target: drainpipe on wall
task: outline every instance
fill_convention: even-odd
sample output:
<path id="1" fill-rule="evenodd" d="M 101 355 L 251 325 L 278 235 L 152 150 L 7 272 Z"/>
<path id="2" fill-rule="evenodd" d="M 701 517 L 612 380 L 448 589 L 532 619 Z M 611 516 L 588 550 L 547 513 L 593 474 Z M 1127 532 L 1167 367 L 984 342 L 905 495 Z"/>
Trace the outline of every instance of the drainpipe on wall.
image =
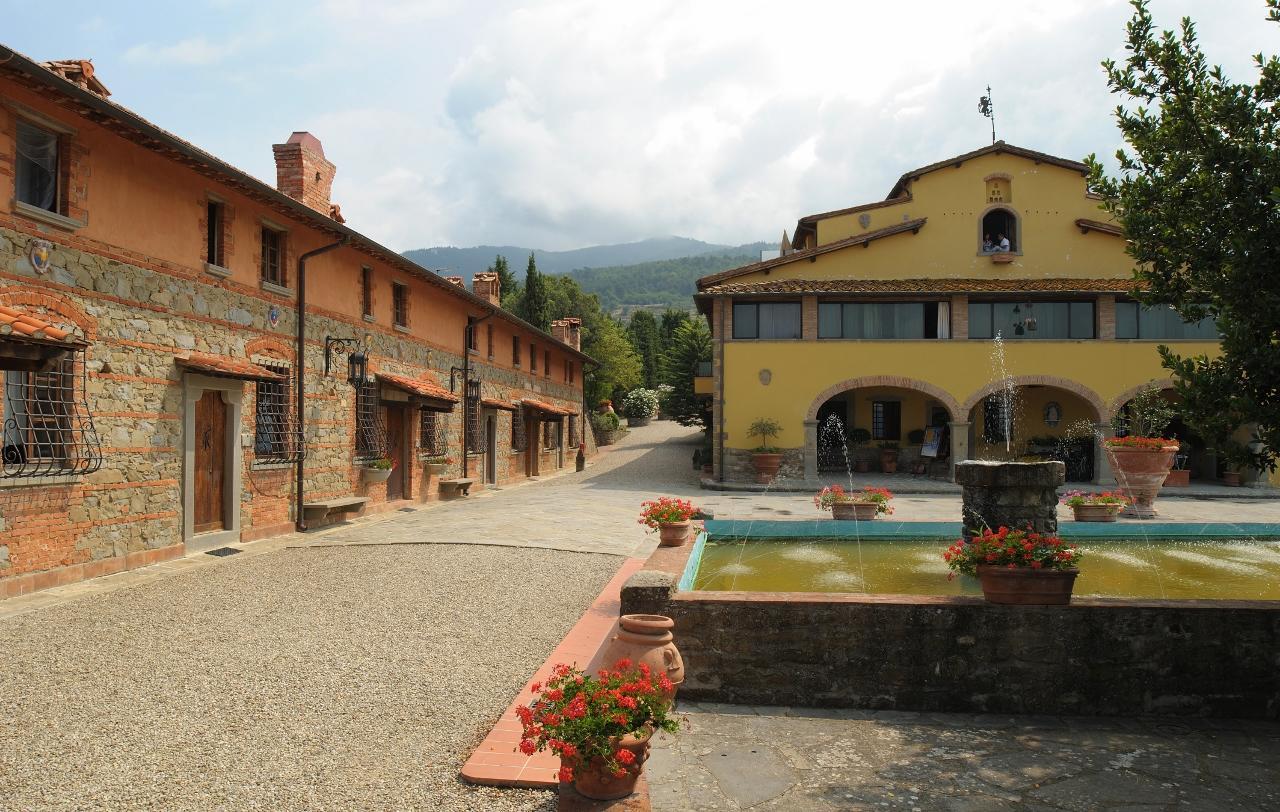
<path id="1" fill-rule="evenodd" d="M 468 418 L 466 406 L 467 402 L 467 393 L 470 377 L 471 338 L 477 325 L 495 315 L 496 311 L 492 309 L 487 315 L 480 317 L 467 316 L 467 324 L 464 329 L 463 362 L 463 401 L 464 405 L 463 420 L 462 464 L 462 479 L 469 477 L 469 448 L 470 422 Z M 478 347 L 478 337 L 476 341 Z"/>
<path id="2" fill-rule="evenodd" d="M 298 284 L 297 307 L 296 363 L 297 367 L 296 396 L 296 416 L 298 437 L 302 447 L 301 452 L 296 464 L 295 501 L 295 527 L 300 533 L 307 530 L 304 508 L 305 413 L 304 386 L 305 382 L 306 270 L 306 263 L 309 258 L 338 248 L 346 244 L 349 238 L 344 235 L 341 239 L 335 242 L 304 253 L 297 258 L 297 278 Z"/>
<path id="3" fill-rule="evenodd" d="M 717 300 L 720 305 L 718 317 L 718 322 L 720 373 L 717 377 L 717 397 L 720 420 L 716 420 L 714 403 L 712 419 L 714 436 L 713 445 L 719 439 L 718 450 L 718 482 L 725 482 L 724 457 L 724 436 L 723 427 L 725 411 L 724 402 L 725 355 L 724 353 L 725 335 L 724 312 L 730 301 L 722 297 Z"/>

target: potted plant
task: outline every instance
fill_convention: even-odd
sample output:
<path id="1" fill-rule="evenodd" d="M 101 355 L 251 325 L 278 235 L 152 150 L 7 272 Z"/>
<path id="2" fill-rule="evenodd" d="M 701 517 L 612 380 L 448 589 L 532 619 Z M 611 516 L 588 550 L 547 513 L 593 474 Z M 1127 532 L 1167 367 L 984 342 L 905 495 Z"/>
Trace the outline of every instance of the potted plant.
<path id="1" fill-rule="evenodd" d="M 650 531 L 657 530 L 660 536 L 660 546 L 681 546 L 687 541 L 693 517 L 702 511 L 689 501 L 668 497 L 661 498 L 642 503 L 642 510 L 638 522 L 648 527 Z"/>
<path id="2" fill-rule="evenodd" d="M 1156 514 L 1153 505 L 1159 490 L 1168 475 L 1179 447 L 1177 441 L 1162 437 L 1174 415 L 1174 410 L 1158 389 L 1150 387 L 1137 394 L 1125 408 L 1118 412 L 1111 424 L 1117 435 L 1103 441 L 1104 448 L 1111 460 L 1116 477 L 1129 502 L 1122 515 L 1137 518 L 1153 518 Z"/>
<path id="3" fill-rule="evenodd" d="M 1190 444 L 1185 441 L 1178 441 L 1179 451 L 1175 454 L 1172 468 L 1163 483 L 1163 487 L 1189 487 L 1190 472 L 1189 468 L 1190 452 Z"/>
<path id="4" fill-rule="evenodd" d="M 1081 554 L 1078 547 L 1055 536 L 1043 535 L 1030 530 L 1014 530 L 1001 526 L 997 531 L 987 530 L 967 541 L 962 539 L 943 552 L 943 557 L 951 571 L 949 579 L 961 574 L 979 577 L 985 600 L 991 603 L 1013 605 L 1064 605 L 1069 604 Z"/>
<path id="5" fill-rule="evenodd" d="M 916 475 L 921 475 L 927 473 L 928 469 L 928 464 L 921 452 L 926 432 L 922 429 L 912 429 L 907 436 L 908 443 L 911 447 L 912 460 L 911 467 L 912 473 Z"/>
<path id="6" fill-rule="evenodd" d="M 434 477 L 439 477 L 446 470 L 447 466 L 452 464 L 456 461 L 452 458 L 442 454 L 430 455 L 424 458 L 426 470 L 428 475 Z"/>
<path id="7" fill-rule="evenodd" d="M 638 427 L 648 425 L 653 416 L 657 414 L 659 405 L 657 393 L 651 389 L 637 388 L 628 393 L 623 401 L 622 408 L 629 427 Z"/>
<path id="8" fill-rule="evenodd" d="M 781 425 L 775 420 L 771 418 L 761 418 L 754 421 L 748 428 L 748 436 L 761 438 L 761 444 L 753 449 L 751 461 L 756 473 L 758 483 L 769 484 L 776 477 L 781 467 L 782 457 L 779 449 L 769 444 L 770 438 L 776 437 L 782 430 Z"/>
<path id="9" fill-rule="evenodd" d="M 515 709 L 523 727 L 518 751 L 526 755 L 547 749 L 560 757 L 559 781 L 571 784 L 581 796 L 596 800 L 613 800 L 631 795 L 647 758 L 650 739 L 657 729 L 675 733 L 680 727 L 670 713 L 669 692 L 675 689 L 666 673 L 654 673 L 647 664 L 634 665 L 628 658 L 618 659 L 612 670 L 603 669 L 592 676 L 566 664 L 557 664 L 545 685 L 535 682 L 530 686 L 536 697 L 530 705 Z"/>
<path id="10" fill-rule="evenodd" d="M 625 434 L 625 430 L 621 428 L 620 420 L 614 411 L 590 414 L 590 421 L 598 446 L 607 446 L 616 443 L 619 438 Z"/>
<path id="11" fill-rule="evenodd" d="M 393 461 L 387 458 L 375 458 L 377 459 L 367 460 L 361 463 L 363 480 L 368 484 L 385 482 L 389 477 L 394 467 Z"/>
<path id="12" fill-rule="evenodd" d="M 859 453 L 858 450 L 865 448 L 871 439 L 871 435 L 870 431 L 864 428 L 855 428 L 850 431 L 849 437 L 850 444 L 854 450 L 854 470 L 859 473 L 865 473 L 869 472 L 870 464 L 870 460 L 865 456 Z"/>
<path id="13" fill-rule="evenodd" d="M 598 411 L 601 413 L 615 413 L 614 407 L 612 401 L 608 399 L 601 399 L 598 405 Z"/>
<path id="14" fill-rule="evenodd" d="M 897 469 L 897 465 L 899 453 L 899 446 L 898 442 L 889 441 L 880 443 L 879 448 L 879 460 L 882 473 L 895 473 Z"/>
<path id="15" fill-rule="evenodd" d="M 889 515 L 894 512 L 890 502 L 894 495 L 886 489 L 868 486 L 859 491 L 847 492 L 838 484 L 821 489 L 814 497 L 815 506 L 821 510 L 831 510 L 833 520 L 846 520 L 869 521 L 881 514 Z"/>
<path id="16" fill-rule="evenodd" d="M 1064 494 L 1060 501 L 1072 509 L 1075 521 L 1082 522 L 1115 522 L 1118 514 L 1128 503 L 1128 499 L 1123 494 L 1114 492 L 1088 493 L 1075 489 Z"/>

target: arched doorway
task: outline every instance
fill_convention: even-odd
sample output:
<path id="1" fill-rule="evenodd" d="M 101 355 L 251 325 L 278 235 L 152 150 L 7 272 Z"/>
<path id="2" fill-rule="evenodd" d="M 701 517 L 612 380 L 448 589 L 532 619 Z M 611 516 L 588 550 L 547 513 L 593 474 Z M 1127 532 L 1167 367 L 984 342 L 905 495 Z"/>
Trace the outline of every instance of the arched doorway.
<path id="1" fill-rule="evenodd" d="M 1180 413 L 1181 398 L 1174 390 L 1172 381 L 1166 379 L 1153 381 L 1134 387 L 1118 396 L 1113 402 L 1114 428 L 1117 435 L 1122 436 L 1130 432 L 1127 425 L 1133 400 L 1142 392 L 1153 388 L 1159 390 L 1161 395 L 1175 414 L 1161 434 L 1179 441 L 1180 451 L 1175 456 L 1174 469 L 1187 472 L 1181 475 L 1183 485 L 1192 480 L 1212 481 L 1218 478 L 1220 461 L 1209 445 L 1185 420 Z"/>
<path id="2" fill-rule="evenodd" d="M 1072 381 L 1044 376 L 1025 376 L 1011 379 L 1007 384 L 993 384 L 974 394 L 965 403 L 970 426 L 969 455 L 975 459 L 1010 460 L 1038 459 L 1062 461 L 1066 467 L 1066 479 L 1072 482 L 1093 482 L 1100 469 L 1098 458 L 1098 436 L 1106 411 L 1105 403 L 1090 389 Z"/>

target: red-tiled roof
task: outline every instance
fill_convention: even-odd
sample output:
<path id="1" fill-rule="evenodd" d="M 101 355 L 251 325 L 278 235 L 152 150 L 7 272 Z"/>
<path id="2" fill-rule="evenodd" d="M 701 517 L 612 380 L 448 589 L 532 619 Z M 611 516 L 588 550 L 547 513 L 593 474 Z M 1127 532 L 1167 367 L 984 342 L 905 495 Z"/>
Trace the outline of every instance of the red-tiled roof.
<path id="1" fill-rule="evenodd" d="M 30 315 L 10 306 L 0 305 L 0 336 L 12 336 L 55 343 L 77 343 L 67 341 L 71 333 L 55 326 L 44 320 Z"/>
<path id="2" fill-rule="evenodd" d="M 521 401 L 524 406 L 542 411 L 554 415 L 565 416 L 573 413 L 570 411 L 542 401 L 530 398 L 525 398 Z"/>
<path id="3" fill-rule="evenodd" d="M 481 402 L 484 407 L 513 411 L 517 408 L 517 404 L 508 401 L 492 398 L 483 398 Z"/>
<path id="4" fill-rule="evenodd" d="M 700 291 L 727 279 L 758 272 L 816 257 L 820 255 L 858 245 L 867 245 L 877 239 L 909 231 L 915 234 L 926 222 L 928 218 L 918 218 L 901 223 L 853 236 L 809 249 L 794 252 L 784 256 L 724 271 L 701 278 L 696 282 Z"/>
<path id="5" fill-rule="evenodd" d="M 183 356 L 175 356 L 175 363 L 186 369 L 216 376 L 255 380 L 278 380 L 282 376 L 251 361 L 204 353 L 193 352 Z"/>
<path id="6" fill-rule="evenodd" d="M 1040 293 L 1127 292 L 1134 289 L 1135 281 L 1125 278 L 1020 278 L 998 279 L 958 278 L 917 278 L 913 279 L 795 279 L 719 284 L 700 291 L 699 296 L 763 294 L 907 294 L 996 293 L 1012 293 L 1029 292 Z"/>
<path id="7" fill-rule="evenodd" d="M 413 394 L 426 398 L 454 403 L 460 402 L 460 398 L 431 379 L 423 378 L 416 379 L 393 374 L 377 373 L 376 378 L 381 381 Z"/>

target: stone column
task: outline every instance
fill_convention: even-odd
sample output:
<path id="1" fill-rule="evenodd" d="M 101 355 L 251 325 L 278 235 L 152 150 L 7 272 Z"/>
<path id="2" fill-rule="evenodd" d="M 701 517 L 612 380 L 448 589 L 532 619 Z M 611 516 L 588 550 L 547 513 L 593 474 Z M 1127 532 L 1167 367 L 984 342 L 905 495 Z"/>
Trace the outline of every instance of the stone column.
<path id="1" fill-rule="evenodd" d="M 818 339 L 818 301 L 816 296 L 804 296 L 801 301 L 802 305 L 802 339 L 808 341 L 814 341 Z"/>
<path id="2" fill-rule="evenodd" d="M 1102 340 L 1116 340 L 1116 314 L 1115 310 L 1116 298 L 1114 294 L 1099 296 L 1097 302 L 1097 339 Z"/>
<path id="3" fill-rule="evenodd" d="M 965 461 L 958 464 L 955 471 L 956 481 L 963 486 L 962 505 L 963 535 L 967 538 L 984 529 L 996 530 L 1002 526 L 1012 529 L 1030 529 L 1043 534 L 1057 534 L 1057 487 L 1065 481 L 1065 464 L 1059 461 L 1026 463 L 982 461 Z"/>
<path id="4" fill-rule="evenodd" d="M 968 459 L 969 450 L 968 443 L 968 435 L 971 424 L 970 422 L 948 422 L 950 441 L 950 477 L 954 482 L 955 476 L 955 467 L 957 463 Z"/>
<path id="5" fill-rule="evenodd" d="M 968 295 L 953 295 L 951 299 L 951 340 L 968 340 Z"/>
<path id="6" fill-rule="evenodd" d="M 1117 484 L 1111 465 L 1111 461 L 1100 438 L 1110 436 L 1112 430 L 1110 424 L 1098 423 L 1094 425 L 1094 474 L 1093 483 L 1100 485 L 1112 485 Z"/>
<path id="7" fill-rule="evenodd" d="M 803 465 L 804 477 L 806 481 L 816 481 L 818 477 L 817 460 L 817 450 L 818 420 L 804 420 L 804 456 Z"/>

